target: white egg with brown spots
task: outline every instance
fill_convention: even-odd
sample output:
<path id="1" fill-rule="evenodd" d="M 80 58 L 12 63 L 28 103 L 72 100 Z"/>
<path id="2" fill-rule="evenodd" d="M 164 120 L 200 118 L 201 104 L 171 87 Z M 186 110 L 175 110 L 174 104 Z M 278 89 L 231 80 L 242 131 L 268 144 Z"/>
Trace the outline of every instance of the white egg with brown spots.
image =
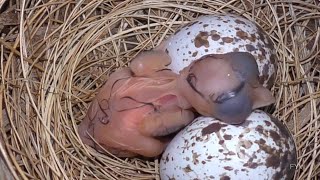
<path id="1" fill-rule="evenodd" d="M 292 179 L 297 161 L 296 158 L 296 151 L 294 141 L 288 129 L 278 120 L 264 112 L 256 109 L 247 119 L 244 124 L 236 125 L 229 125 L 210 117 L 198 117 L 194 122 L 178 133 L 170 143 L 162 156 L 160 164 L 160 176 L 162 180 L 197 179 L 201 180 L 214 179 L 220 179 L 225 180 L 234 179 L 236 180 L 243 179 L 247 180 L 252 179 L 266 180 L 277 179 Z"/>
<path id="2" fill-rule="evenodd" d="M 270 39 L 263 29 L 259 27 L 256 23 L 242 17 L 230 14 L 224 15 L 209 15 L 201 16 L 178 30 L 174 35 L 170 36 L 166 42 L 165 47 L 166 51 L 172 59 L 172 63 L 168 67 L 177 73 L 193 61 L 200 58 L 205 55 L 210 54 L 224 54 L 230 52 L 250 52 L 255 58 L 259 68 L 259 73 L 260 83 L 266 87 L 271 88 L 274 82 L 277 62 L 274 49 Z"/>

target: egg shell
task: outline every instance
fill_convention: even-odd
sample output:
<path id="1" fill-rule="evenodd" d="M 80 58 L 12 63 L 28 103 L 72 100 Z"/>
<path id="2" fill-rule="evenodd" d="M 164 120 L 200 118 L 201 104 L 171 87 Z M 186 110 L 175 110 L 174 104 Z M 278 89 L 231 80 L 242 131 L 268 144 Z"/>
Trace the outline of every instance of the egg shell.
<path id="1" fill-rule="evenodd" d="M 166 51 L 172 59 L 172 63 L 168 67 L 177 73 L 193 61 L 207 54 L 222 54 L 230 52 L 249 52 L 254 56 L 257 62 L 259 70 L 259 75 L 260 83 L 269 88 L 273 86 L 277 66 L 275 53 L 272 42 L 263 29 L 253 22 L 247 19 L 231 14 L 221 15 L 215 14 L 217 15 L 209 15 L 201 16 L 196 19 L 175 32 L 175 34 L 169 37 L 165 46 Z"/>
<path id="2" fill-rule="evenodd" d="M 210 179 L 237 179 L 253 180 L 274 179 L 292 179 L 295 170 L 296 158 L 296 151 L 294 141 L 288 129 L 278 120 L 264 112 L 256 109 L 247 119 L 246 122 L 240 125 L 229 125 L 210 117 L 199 117 L 191 124 L 177 134 L 168 146 L 162 156 L 160 164 L 160 176 L 162 180 L 195 179 L 203 180 Z"/>

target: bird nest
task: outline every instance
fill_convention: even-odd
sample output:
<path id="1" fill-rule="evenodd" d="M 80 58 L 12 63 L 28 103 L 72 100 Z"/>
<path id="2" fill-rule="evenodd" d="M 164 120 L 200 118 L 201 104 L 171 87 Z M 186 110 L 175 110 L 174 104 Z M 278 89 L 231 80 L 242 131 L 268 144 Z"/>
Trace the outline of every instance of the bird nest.
<path id="1" fill-rule="evenodd" d="M 151 49 L 175 32 L 178 28 L 202 14 L 229 13 L 237 14 L 256 22 L 266 31 L 274 43 L 278 59 L 278 68 L 275 86 L 271 89 L 276 98 L 275 109 L 269 111 L 288 126 L 295 138 L 298 155 L 295 179 L 318 179 L 320 172 L 320 85 L 319 81 L 320 61 L 320 6 L 318 0 L 297 1 L 251 0 L 236 0 L 230 1 L 222 0 L 212 1 L 196 0 L 192 1 L 128 0 L 95 0 L 69 1 L 41 0 L 0 2 L 0 20 L 1 102 L 0 121 L 2 141 L 0 148 L 5 163 L 15 178 L 24 179 L 159 179 L 159 159 L 120 158 L 100 153 L 82 143 L 77 132 L 77 126 L 82 120 L 97 89 L 101 87 L 114 70 L 128 65 L 133 57 L 143 50 Z"/>

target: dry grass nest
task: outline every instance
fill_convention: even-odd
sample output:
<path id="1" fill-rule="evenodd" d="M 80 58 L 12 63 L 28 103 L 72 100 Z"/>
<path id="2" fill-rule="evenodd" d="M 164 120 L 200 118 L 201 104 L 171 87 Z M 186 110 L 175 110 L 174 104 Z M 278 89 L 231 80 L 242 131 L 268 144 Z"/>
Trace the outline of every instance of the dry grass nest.
<path id="1" fill-rule="evenodd" d="M 77 126 L 83 118 L 90 102 L 98 89 L 115 69 L 127 66 L 131 59 L 142 50 L 153 48 L 183 25 L 202 14 L 229 13 L 237 14 L 257 22 L 270 36 L 274 43 L 279 61 L 276 83 L 272 90 L 277 99 L 275 109 L 272 113 L 287 125 L 294 136 L 298 152 L 298 167 L 295 175 L 295 179 L 320 179 L 320 85 L 319 81 L 320 63 L 320 6 L 318 0 L 291 1 L 257 0 L 234 0 L 230 1 L 222 0 L 213 1 L 199 0 L 188 1 L 170 0 L 165 1 L 155 0 L 92 0 L 72 1 L 36 0 L 6 1 L 1 8 L 0 20 L 1 100 L 0 122 L 2 141 L 0 148 L 4 160 L 14 177 L 22 179 L 159 179 L 159 160 L 146 160 L 135 158 L 123 159 L 101 154 L 81 143 L 77 131 Z"/>

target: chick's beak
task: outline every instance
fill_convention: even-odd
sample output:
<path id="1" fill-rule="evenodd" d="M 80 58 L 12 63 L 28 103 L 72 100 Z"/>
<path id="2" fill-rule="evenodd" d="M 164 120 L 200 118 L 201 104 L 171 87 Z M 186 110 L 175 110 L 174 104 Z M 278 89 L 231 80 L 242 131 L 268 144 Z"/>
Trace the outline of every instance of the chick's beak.
<path id="1" fill-rule="evenodd" d="M 212 116 L 219 119 L 224 122 L 230 124 L 239 124 L 245 121 L 246 119 L 251 113 L 253 109 L 253 104 L 251 99 L 249 95 L 246 91 L 243 91 L 236 96 L 223 102 L 215 103 L 212 104 Z"/>

